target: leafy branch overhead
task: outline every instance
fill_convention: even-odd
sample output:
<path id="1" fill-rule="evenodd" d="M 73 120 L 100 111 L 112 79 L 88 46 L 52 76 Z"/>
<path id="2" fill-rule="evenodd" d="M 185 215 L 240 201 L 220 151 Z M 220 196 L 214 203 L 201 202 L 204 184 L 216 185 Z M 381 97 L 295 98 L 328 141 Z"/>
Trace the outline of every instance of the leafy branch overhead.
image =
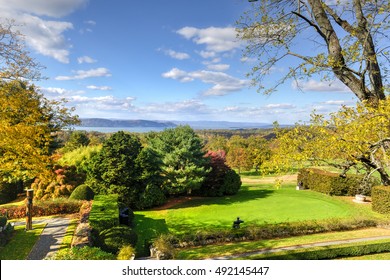
<path id="1" fill-rule="evenodd" d="M 258 1 L 253 5 L 252 9 L 243 15 L 237 24 L 238 37 L 247 42 L 246 50 L 244 54 L 244 58 L 255 57 L 257 62 L 249 74 L 260 91 L 267 93 L 274 91 L 276 87 L 290 79 L 294 79 L 298 87 L 300 79 L 307 79 L 313 75 L 319 75 L 325 80 L 331 82 L 335 77 L 343 83 L 357 96 L 360 101 L 367 100 L 374 104 L 385 98 L 385 84 L 389 82 L 387 77 L 389 57 L 388 52 L 389 47 L 390 3 L 386 0 L 355 0 L 337 1 L 309 0 L 305 1 L 275 0 L 268 1 Z M 270 74 L 279 76 L 279 81 L 274 85 L 268 85 L 265 78 Z M 298 43 L 304 41 L 307 47 L 303 50 Z M 276 71 L 276 69 L 285 69 L 288 64 L 288 71 Z"/>

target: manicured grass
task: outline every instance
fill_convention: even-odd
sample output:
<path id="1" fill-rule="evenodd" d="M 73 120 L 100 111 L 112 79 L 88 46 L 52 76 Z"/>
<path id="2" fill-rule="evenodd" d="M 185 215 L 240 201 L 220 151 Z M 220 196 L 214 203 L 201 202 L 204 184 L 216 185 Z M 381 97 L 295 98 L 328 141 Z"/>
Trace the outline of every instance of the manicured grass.
<path id="1" fill-rule="evenodd" d="M 390 229 L 372 228 L 368 229 L 356 230 L 352 231 L 336 232 L 317 234 L 307 235 L 295 237 L 267 240 L 263 240 L 247 242 L 242 242 L 223 244 L 205 246 L 193 248 L 183 249 L 179 250 L 176 254 L 176 258 L 181 260 L 190 259 L 205 259 L 223 256 L 227 256 L 267 249 L 272 249 L 297 245 L 322 242 L 360 238 L 376 236 L 390 236 Z"/>
<path id="2" fill-rule="evenodd" d="M 7 243 L 4 247 L 0 248 L 0 260 L 25 260 L 36 242 L 41 234 L 46 225 L 47 224 L 33 224 L 33 230 L 25 231 L 25 226 L 16 226 L 15 229 L 14 235 L 9 243 Z"/>
<path id="3" fill-rule="evenodd" d="M 373 217 L 377 216 L 367 206 L 356 205 L 347 201 L 311 191 L 296 191 L 293 183 L 278 189 L 269 184 L 247 185 L 246 183 L 237 195 L 227 197 L 209 198 L 188 201 L 170 209 L 151 211 L 137 211 L 135 218 L 136 230 L 140 239 L 138 245 L 140 249 L 145 244 L 140 244 L 163 233 L 169 232 L 175 234 L 193 233 L 200 230 L 207 230 L 230 229 L 233 221 L 239 216 L 244 222 L 243 227 L 255 224 L 272 224 L 312 220 L 323 220 L 333 218 L 340 219 L 358 217 Z"/>
<path id="4" fill-rule="evenodd" d="M 168 210 L 150 211 L 140 211 L 135 213 L 143 217 L 143 219 L 149 219 L 149 223 L 153 220 L 164 221 L 164 226 L 168 228 L 171 233 L 180 234 L 199 229 L 209 228 L 207 229 L 231 228 L 233 220 L 238 217 L 245 221 L 244 226 L 251 224 L 256 224 L 289 222 L 309 220 L 319 220 L 331 218 L 344 218 L 354 216 L 360 213 L 358 209 L 343 201 L 318 193 L 310 191 L 297 191 L 292 187 L 284 188 L 277 190 L 271 187 L 266 188 L 262 187 L 248 187 L 234 196 L 215 198 L 207 198 L 199 200 L 195 200 L 187 202 Z"/>

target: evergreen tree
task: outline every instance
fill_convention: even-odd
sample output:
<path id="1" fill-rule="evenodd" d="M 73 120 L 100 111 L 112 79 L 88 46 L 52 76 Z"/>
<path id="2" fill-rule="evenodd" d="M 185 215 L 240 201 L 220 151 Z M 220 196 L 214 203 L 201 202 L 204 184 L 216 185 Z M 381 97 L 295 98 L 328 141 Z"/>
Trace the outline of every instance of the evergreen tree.
<path id="1" fill-rule="evenodd" d="M 209 171 L 206 167 L 207 160 L 204 156 L 203 145 L 200 139 L 196 134 L 193 129 L 188 126 L 180 126 L 172 129 L 167 129 L 157 136 L 153 137 L 150 141 L 150 147 L 156 151 L 161 157 L 163 162 L 162 167 L 164 182 L 163 186 L 165 191 L 170 194 L 191 194 L 192 191 L 200 188 L 206 176 Z"/>

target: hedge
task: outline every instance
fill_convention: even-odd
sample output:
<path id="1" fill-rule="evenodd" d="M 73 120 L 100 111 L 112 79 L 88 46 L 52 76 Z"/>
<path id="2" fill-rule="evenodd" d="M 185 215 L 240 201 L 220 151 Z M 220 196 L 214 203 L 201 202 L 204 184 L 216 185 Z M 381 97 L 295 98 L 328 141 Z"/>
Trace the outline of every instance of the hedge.
<path id="1" fill-rule="evenodd" d="M 54 199 L 56 200 L 40 201 L 35 201 L 34 199 L 32 213 L 33 217 L 47 216 L 61 214 L 69 214 L 78 213 L 82 204 L 81 201 L 62 199 Z M 10 219 L 26 218 L 26 205 L 21 205 L 17 206 L 13 205 L 14 206 L 4 206 L 0 207 L 0 215 L 6 216 Z"/>
<path id="2" fill-rule="evenodd" d="M 390 212 L 390 186 L 375 186 L 372 190 L 371 198 L 372 200 L 372 210 L 383 214 L 389 214 Z"/>
<path id="3" fill-rule="evenodd" d="M 368 184 L 370 186 L 362 191 L 361 187 L 361 183 L 364 177 L 363 175 L 353 175 L 349 174 L 345 177 L 341 177 L 339 174 L 330 172 L 323 170 L 312 168 L 306 168 L 300 170 L 298 174 L 298 182 L 303 188 L 312 190 L 330 195 L 343 196 L 353 196 L 357 194 L 371 195 L 371 187 L 379 183 L 377 179 L 371 177 Z"/>
<path id="4" fill-rule="evenodd" d="M 2 178 L 0 176 L 0 204 L 5 204 L 10 202 L 16 199 L 17 198 L 18 188 L 17 184 L 4 182 Z"/>
<path id="5" fill-rule="evenodd" d="M 361 244 L 336 245 L 326 248 L 302 249 L 284 252 L 272 253 L 267 253 L 254 256 L 248 259 L 255 260 L 259 260 L 263 259 L 272 260 L 321 260 L 327 259 L 327 260 L 345 257 L 353 257 L 379 253 L 390 252 L 390 240 L 384 241 L 377 241 L 365 242 Z"/>
<path id="6" fill-rule="evenodd" d="M 118 195 L 112 194 L 110 195 L 95 195 L 90 214 L 89 219 L 90 224 L 92 228 L 93 228 L 99 232 L 106 229 L 119 225 L 119 212 L 118 199 Z"/>

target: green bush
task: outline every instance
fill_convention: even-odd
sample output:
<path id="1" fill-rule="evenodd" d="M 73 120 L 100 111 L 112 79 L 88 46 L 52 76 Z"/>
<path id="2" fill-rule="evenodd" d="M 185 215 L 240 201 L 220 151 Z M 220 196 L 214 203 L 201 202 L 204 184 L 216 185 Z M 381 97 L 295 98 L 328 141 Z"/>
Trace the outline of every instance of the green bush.
<path id="1" fill-rule="evenodd" d="M 137 242 L 137 235 L 135 231 L 131 228 L 126 226 L 117 226 L 101 231 L 99 237 L 99 242 L 98 246 L 102 248 L 105 251 L 115 254 L 117 254 L 122 247 L 128 245 L 135 246 Z"/>
<path id="2" fill-rule="evenodd" d="M 232 169 L 228 171 L 227 172 L 225 176 L 223 185 L 224 191 L 225 194 L 230 195 L 236 194 L 239 190 L 242 184 L 240 176 L 233 170 Z"/>
<path id="3" fill-rule="evenodd" d="M 17 184 L 13 183 L 9 183 L 2 181 L 2 179 L 0 176 L 0 204 L 3 204 L 8 203 L 16 199 L 18 191 Z"/>
<path id="4" fill-rule="evenodd" d="M 75 247 L 71 248 L 58 251 L 58 252 L 54 257 L 55 260 L 115 260 L 116 256 L 110 253 L 104 251 L 99 248 L 95 247 L 84 246 L 83 248 Z"/>
<path id="5" fill-rule="evenodd" d="M 65 199 L 55 199 L 51 200 L 47 200 L 43 201 L 39 200 L 34 200 L 33 205 L 33 217 L 43 216 L 47 216 L 61 214 L 69 214 L 78 213 L 82 204 L 81 201 Z M 6 215 L 10 219 L 26 218 L 26 205 L 21 205 L 17 206 L 14 205 L 10 206 L 0 206 L 0 215 Z"/>
<path id="6" fill-rule="evenodd" d="M 112 227 L 119 225 L 119 217 L 118 196 L 116 195 L 96 195 L 93 202 L 92 207 L 89 218 L 90 225 L 99 232 Z"/>
<path id="7" fill-rule="evenodd" d="M 154 206 L 158 206 L 162 205 L 167 202 L 165 201 L 167 200 L 165 195 L 162 190 L 158 186 L 154 185 L 147 185 L 143 193 L 141 194 L 139 203 L 137 205 L 139 209 L 143 209 L 150 208 Z"/>
<path id="8" fill-rule="evenodd" d="M 351 175 L 349 174 L 345 177 L 341 177 L 339 174 L 330 172 L 323 170 L 312 168 L 306 168 L 300 170 L 298 174 L 298 184 L 299 184 L 306 189 L 308 189 L 330 195 L 343 196 L 353 196 L 358 194 L 371 195 L 371 187 L 379 183 L 375 178 L 371 178 L 367 184 L 367 187 L 362 187 L 362 182 L 364 177 L 361 175 Z"/>
<path id="9" fill-rule="evenodd" d="M 0 227 L 5 227 L 7 223 L 7 217 L 3 216 L 0 216 Z"/>
<path id="10" fill-rule="evenodd" d="M 372 193 L 371 197 L 372 201 L 372 210 L 383 214 L 389 214 L 390 212 L 390 187 L 388 186 L 377 186 L 372 189 Z"/>
<path id="11" fill-rule="evenodd" d="M 276 260 L 309 260 L 334 259 L 344 257 L 352 257 L 386 252 L 390 252 L 390 242 L 377 241 L 373 241 L 360 245 L 337 245 L 324 249 L 304 249 L 271 254 L 264 254 L 251 257 L 251 259 L 255 259 L 257 260 L 261 259 Z"/>
<path id="12" fill-rule="evenodd" d="M 133 258 L 135 254 L 135 248 L 130 245 L 124 245 L 119 251 L 117 258 L 119 260 L 129 260 Z"/>
<path id="13" fill-rule="evenodd" d="M 80 185 L 74 189 L 69 198 L 71 199 L 82 200 L 91 200 L 94 198 L 94 194 L 93 190 L 87 185 L 83 184 L 81 185 Z"/>

